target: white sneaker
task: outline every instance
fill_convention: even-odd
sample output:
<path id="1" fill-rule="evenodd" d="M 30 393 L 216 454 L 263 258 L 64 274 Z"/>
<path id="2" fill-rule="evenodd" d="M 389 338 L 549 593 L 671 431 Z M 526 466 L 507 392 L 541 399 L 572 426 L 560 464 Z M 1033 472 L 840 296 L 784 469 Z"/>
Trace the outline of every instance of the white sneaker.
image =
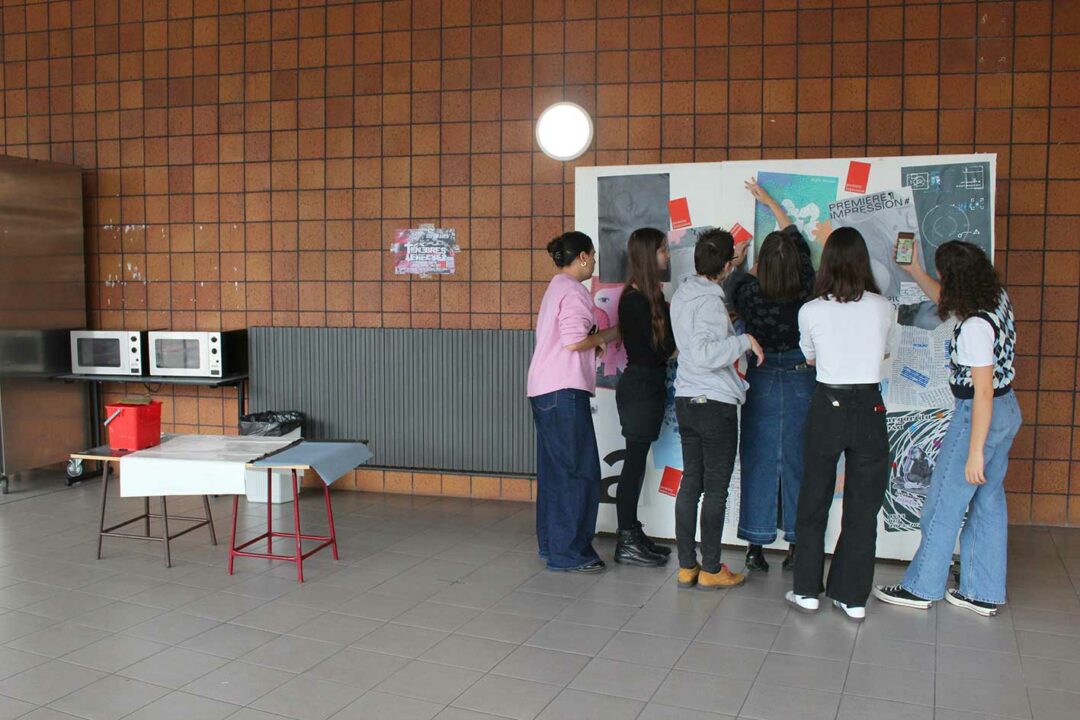
<path id="1" fill-rule="evenodd" d="M 855 622 L 862 622 L 865 618 L 865 606 L 849 606 L 837 600 L 833 600 L 834 606 L 844 612 L 848 618 Z"/>
<path id="2" fill-rule="evenodd" d="M 795 609 L 800 612 L 807 613 L 816 613 L 819 609 L 819 598 L 795 594 L 793 591 L 788 591 L 785 595 L 785 599 Z"/>

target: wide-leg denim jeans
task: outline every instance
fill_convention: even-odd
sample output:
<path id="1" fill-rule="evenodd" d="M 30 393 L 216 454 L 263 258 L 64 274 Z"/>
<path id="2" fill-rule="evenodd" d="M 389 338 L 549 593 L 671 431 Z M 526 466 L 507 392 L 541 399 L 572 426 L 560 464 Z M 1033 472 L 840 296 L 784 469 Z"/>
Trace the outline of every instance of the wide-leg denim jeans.
<path id="1" fill-rule="evenodd" d="M 909 592 L 927 600 L 940 600 L 944 595 L 957 535 L 960 532 L 961 578 L 960 593 L 969 599 L 1002 605 L 1006 599 L 1007 541 L 1008 516 L 1004 486 L 1009 450 L 1022 422 L 1021 412 L 1014 393 L 994 398 L 990 429 L 984 447 L 984 485 L 972 485 L 966 481 L 965 472 L 970 438 L 973 400 L 958 399 L 932 474 L 930 489 L 921 516 L 921 543 L 900 584 Z"/>

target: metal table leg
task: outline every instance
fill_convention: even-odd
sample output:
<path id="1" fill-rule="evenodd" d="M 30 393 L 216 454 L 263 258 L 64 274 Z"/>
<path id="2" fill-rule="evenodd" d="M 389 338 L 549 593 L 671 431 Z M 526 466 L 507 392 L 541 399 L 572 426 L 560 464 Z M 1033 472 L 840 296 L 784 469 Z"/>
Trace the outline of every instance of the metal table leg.
<path id="1" fill-rule="evenodd" d="M 333 557 L 336 561 L 339 559 L 337 542 L 330 495 L 330 486 L 326 485 L 324 488 L 325 503 L 329 528 Z"/>
<path id="2" fill-rule="evenodd" d="M 208 496 L 202 496 L 207 523 L 212 545 L 216 546 L 217 544 L 216 536 L 211 509 Z"/>
<path id="3" fill-rule="evenodd" d="M 169 532 L 166 496 L 162 495 L 161 500 L 163 534 L 162 539 L 164 547 L 165 563 L 167 568 L 171 568 L 170 537 Z"/>
<path id="4" fill-rule="evenodd" d="M 301 532 L 299 500 L 297 484 L 297 473 L 295 469 L 291 472 L 291 481 L 293 497 L 294 533 L 295 531 L 295 561 L 297 565 L 298 582 L 303 583 L 304 579 L 303 574 L 303 561 L 302 538 Z M 270 497 L 267 498 L 268 506 L 270 503 Z"/>
<path id="5" fill-rule="evenodd" d="M 92 447 L 97 447 L 103 444 L 102 421 L 102 401 L 101 384 L 98 382 L 89 382 L 90 421 L 91 425 L 90 431 L 91 443 Z"/>
<path id="6" fill-rule="evenodd" d="M 102 480 L 102 488 L 100 508 L 100 516 L 99 531 L 97 547 L 97 559 L 101 560 L 103 539 L 105 535 L 105 521 L 110 469 L 110 463 L 103 461 Z"/>
<path id="7" fill-rule="evenodd" d="M 268 469 L 267 474 L 266 506 L 267 524 L 267 554 L 273 554 L 273 531 L 272 527 L 273 523 L 272 485 L 272 471 Z"/>
<path id="8" fill-rule="evenodd" d="M 229 550 L 228 574 L 232 576 L 234 569 L 234 561 L 237 552 L 236 539 L 236 535 L 238 515 L 238 509 L 239 495 L 234 495 L 233 503 L 231 536 Z"/>

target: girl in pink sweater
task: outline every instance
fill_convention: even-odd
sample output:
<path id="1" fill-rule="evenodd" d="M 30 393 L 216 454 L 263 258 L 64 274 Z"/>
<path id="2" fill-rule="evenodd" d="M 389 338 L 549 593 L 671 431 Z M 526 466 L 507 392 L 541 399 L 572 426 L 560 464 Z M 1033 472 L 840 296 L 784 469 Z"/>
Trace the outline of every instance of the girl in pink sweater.
<path id="1" fill-rule="evenodd" d="M 595 265 L 595 250 L 591 239 L 583 233 L 570 231 L 552 240 L 546 248 L 559 271 L 552 279 L 542 301 L 536 329 L 537 342 L 528 375 L 528 391 L 537 434 L 537 536 L 540 556 L 547 561 L 549 570 L 592 573 L 603 571 L 605 566 L 592 546 L 599 502 L 600 468 L 590 404 L 596 386 L 595 353 L 618 335 L 618 327 L 596 331 L 592 297 L 582 283 L 592 277 Z"/>

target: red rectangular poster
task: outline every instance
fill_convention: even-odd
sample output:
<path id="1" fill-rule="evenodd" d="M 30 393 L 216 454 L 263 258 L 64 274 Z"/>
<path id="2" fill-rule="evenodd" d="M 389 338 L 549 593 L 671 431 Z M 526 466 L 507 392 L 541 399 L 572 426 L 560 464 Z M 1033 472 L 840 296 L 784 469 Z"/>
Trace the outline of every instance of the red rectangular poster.
<path id="1" fill-rule="evenodd" d="M 673 467 L 667 466 L 664 470 L 659 487 L 659 492 L 673 497 L 677 496 L 683 474 L 683 472 Z"/>
<path id="2" fill-rule="evenodd" d="M 845 191 L 864 194 L 866 191 L 871 167 L 869 163 L 857 161 L 850 161 L 849 168 L 845 184 Z"/>
<path id="3" fill-rule="evenodd" d="M 669 201 L 669 212 L 672 229 L 679 229 L 691 226 L 691 222 L 687 199 L 684 197 L 675 199 Z"/>
<path id="4" fill-rule="evenodd" d="M 753 235 L 739 223 L 737 223 L 731 227 L 730 232 L 736 245 L 751 239 Z"/>

